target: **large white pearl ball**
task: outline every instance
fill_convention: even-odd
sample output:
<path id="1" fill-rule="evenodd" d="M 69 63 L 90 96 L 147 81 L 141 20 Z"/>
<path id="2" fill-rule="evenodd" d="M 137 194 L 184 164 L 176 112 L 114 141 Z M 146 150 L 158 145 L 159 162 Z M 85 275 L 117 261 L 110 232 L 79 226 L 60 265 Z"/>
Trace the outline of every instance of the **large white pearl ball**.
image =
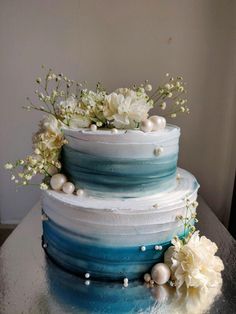
<path id="1" fill-rule="evenodd" d="M 65 184 L 64 182 L 62 189 L 64 193 L 68 194 L 72 194 L 74 192 L 75 188 L 74 184 L 70 182 L 66 182 Z"/>
<path id="2" fill-rule="evenodd" d="M 170 278 L 171 273 L 169 268 L 166 264 L 162 263 L 157 263 L 159 264 L 154 265 L 151 271 L 151 276 L 154 281 L 159 285 L 162 285 L 166 283 Z"/>
<path id="3" fill-rule="evenodd" d="M 165 128 L 166 126 L 166 119 L 163 117 L 155 115 L 156 116 L 152 116 L 148 119 L 153 123 L 153 127 L 152 129 L 153 131 L 157 131 Z"/>
<path id="4" fill-rule="evenodd" d="M 63 186 L 67 181 L 67 180 L 66 176 L 60 173 L 58 174 L 56 174 L 51 177 L 50 184 L 53 190 L 57 190 L 57 191 L 61 190 Z"/>
<path id="5" fill-rule="evenodd" d="M 141 122 L 140 129 L 144 132 L 151 132 L 153 129 L 153 122 L 151 120 L 147 119 L 142 121 Z"/>

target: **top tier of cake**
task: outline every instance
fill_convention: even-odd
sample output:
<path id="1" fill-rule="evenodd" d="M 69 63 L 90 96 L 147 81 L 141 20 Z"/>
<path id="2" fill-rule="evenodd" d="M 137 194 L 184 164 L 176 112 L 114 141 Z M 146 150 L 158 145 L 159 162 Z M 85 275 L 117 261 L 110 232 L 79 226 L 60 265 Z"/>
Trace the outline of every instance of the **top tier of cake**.
<path id="1" fill-rule="evenodd" d="M 65 129 L 64 131 L 68 144 L 64 145 L 62 155 L 63 173 L 79 188 L 85 189 L 88 194 L 105 197 L 137 197 L 174 189 L 176 184 L 176 174 L 179 146 L 180 129 L 176 126 L 171 125 L 167 125 L 165 129 L 158 131 L 145 133 L 139 130 L 118 130 L 115 132 L 111 130 L 102 130 L 92 131 L 89 129 Z"/>

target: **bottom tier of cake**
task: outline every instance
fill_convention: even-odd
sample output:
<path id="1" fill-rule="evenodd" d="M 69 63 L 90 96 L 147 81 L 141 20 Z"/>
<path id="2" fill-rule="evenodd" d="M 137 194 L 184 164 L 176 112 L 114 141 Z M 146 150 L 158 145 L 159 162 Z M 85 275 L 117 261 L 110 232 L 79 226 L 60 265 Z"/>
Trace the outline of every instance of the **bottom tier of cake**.
<path id="1" fill-rule="evenodd" d="M 199 186 L 195 178 L 187 171 L 178 168 L 177 184 L 174 190 L 146 197 L 131 199 L 109 199 L 95 198 L 86 194 L 81 197 L 73 195 L 67 195 L 60 192 L 50 191 L 45 191 L 42 198 L 43 216 L 43 246 L 48 254 L 57 264 L 70 271 L 87 277 L 96 278 L 100 280 L 120 280 L 126 277 L 130 279 L 138 279 L 156 263 L 162 261 L 163 255 L 171 240 L 175 235 L 182 236 L 185 232 L 183 224 L 177 217 L 192 214 L 193 207 L 191 213 L 186 208 L 186 202 L 191 203 L 196 200 Z"/>

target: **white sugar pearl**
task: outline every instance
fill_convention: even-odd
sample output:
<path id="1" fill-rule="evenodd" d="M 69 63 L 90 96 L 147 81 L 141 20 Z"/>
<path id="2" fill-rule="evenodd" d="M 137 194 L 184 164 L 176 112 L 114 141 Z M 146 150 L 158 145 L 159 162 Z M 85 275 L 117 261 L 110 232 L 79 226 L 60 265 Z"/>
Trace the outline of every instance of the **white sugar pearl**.
<path id="1" fill-rule="evenodd" d="M 151 276 L 154 281 L 159 285 L 162 285 L 166 283 L 169 279 L 171 274 L 170 271 L 169 267 L 165 264 L 163 263 L 159 263 L 155 265 L 154 265 L 151 271 Z"/>
<path id="2" fill-rule="evenodd" d="M 148 273 L 147 272 L 144 276 L 144 281 L 148 283 L 148 281 L 149 283 L 151 279 L 151 275 Z"/>
<path id="3" fill-rule="evenodd" d="M 153 122 L 151 120 L 147 119 L 145 121 L 144 119 L 141 123 L 140 128 L 143 132 L 151 132 L 153 129 Z"/>
<path id="4" fill-rule="evenodd" d="M 116 128 L 112 128 L 111 131 L 113 134 L 117 134 L 118 132 L 118 130 Z"/>
<path id="5" fill-rule="evenodd" d="M 129 284 L 127 283 L 129 282 L 125 283 L 122 285 L 126 288 L 127 288 Z"/>
<path id="6" fill-rule="evenodd" d="M 58 174 L 56 174 L 51 177 L 50 184 L 53 190 L 57 190 L 57 191 L 61 190 L 63 185 L 67 182 L 67 180 L 66 176 L 60 173 Z"/>
<path id="7" fill-rule="evenodd" d="M 142 252 L 146 251 L 146 247 L 145 246 L 141 246 L 141 248 L 140 248 Z"/>
<path id="8" fill-rule="evenodd" d="M 79 196 L 83 196 L 84 194 L 84 190 L 82 189 L 78 189 L 76 193 L 78 197 Z"/>
<path id="9" fill-rule="evenodd" d="M 85 277 L 86 279 L 90 278 L 90 274 L 89 273 L 85 273 Z"/>
<path id="10" fill-rule="evenodd" d="M 91 124 L 90 129 L 90 130 L 94 132 L 97 131 L 97 125 L 93 124 Z"/>
<path id="11" fill-rule="evenodd" d="M 85 283 L 85 285 L 89 286 L 90 284 L 90 280 L 86 280 Z"/>
<path id="12" fill-rule="evenodd" d="M 74 184 L 70 182 L 66 182 L 65 184 L 64 182 L 62 189 L 64 193 L 68 194 L 72 194 L 74 192 L 75 188 Z"/>
<path id="13" fill-rule="evenodd" d="M 165 128 L 166 126 L 166 119 L 163 117 L 155 115 L 156 116 L 152 116 L 148 119 L 153 123 L 153 127 L 152 129 L 153 131 L 157 131 Z"/>
<path id="14" fill-rule="evenodd" d="M 124 278 L 123 283 L 124 281 L 124 285 L 125 283 L 128 284 L 128 278 Z"/>
<path id="15" fill-rule="evenodd" d="M 47 243 L 44 243 L 43 246 L 43 248 L 47 248 L 48 244 L 47 246 Z"/>
<path id="16" fill-rule="evenodd" d="M 154 148 L 154 153 L 157 157 L 158 156 L 163 153 L 164 149 L 163 147 L 159 147 L 155 149 Z"/>

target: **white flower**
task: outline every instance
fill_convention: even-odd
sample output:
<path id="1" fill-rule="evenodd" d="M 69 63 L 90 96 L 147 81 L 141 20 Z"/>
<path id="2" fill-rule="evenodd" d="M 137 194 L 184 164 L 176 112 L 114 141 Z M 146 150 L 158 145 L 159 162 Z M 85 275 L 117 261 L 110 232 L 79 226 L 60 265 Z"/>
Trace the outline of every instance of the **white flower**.
<path id="1" fill-rule="evenodd" d="M 195 232 L 191 237 L 187 243 L 188 244 L 183 244 L 181 240 L 177 239 L 172 240 L 173 246 L 169 247 L 165 254 L 165 263 L 170 267 L 172 274 L 172 278 L 175 282 L 176 287 L 179 288 L 185 284 L 187 288 L 193 287 L 194 288 L 205 288 L 214 287 L 218 285 L 221 281 L 221 276 L 220 272 L 225 268 L 222 261 L 219 257 L 214 255 L 218 249 L 215 243 L 211 241 L 204 236 L 199 237 L 199 232 Z"/>
<path id="2" fill-rule="evenodd" d="M 7 163 L 4 165 L 5 169 L 10 170 L 14 167 L 13 166 L 11 163 Z"/>
<path id="3" fill-rule="evenodd" d="M 96 93 L 90 90 L 91 91 L 84 90 L 84 91 L 81 98 L 82 103 L 87 106 L 95 107 L 97 104 L 98 103 L 103 101 L 104 99 L 105 93 L 103 92 L 96 92 Z"/>
<path id="4" fill-rule="evenodd" d="M 64 101 L 59 102 L 61 103 L 55 105 L 55 110 L 57 115 L 62 115 L 66 112 L 74 112 L 77 106 L 77 100 L 73 97 L 72 96 L 68 98 Z"/>
<path id="5" fill-rule="evenodd" d="M 58 120 L 52 115 L 47 115 L 42 122 L 42 126 L 44 130 L 54 134 L 55 135 L 61 135 L 61 129 L 60 129 Z"/>
<path id="6" fill-rule="evenodd" d="M 110 94 L 105 97 L 104 108 L 103 112 L 106 119 L 112 121 L 112 124 L 117 128 L 135 128 L 142 120 L 146 119 L 148 115 L 148 111 L 150 110 L 151 106 L 147 101 L 143 95 L 138 96 L 135 91 L 128 89 L 120 89 Z"/>
<path id="7" fill-rule="evenodd" d="M 48 185 L 44 183 L 41 183 L 40 185 L 40 189 L 43 190 L 47 190 L 48 189 Z"/>
<path id="8" fill-rule="evenodd" d="M 89 117 L 77 114 L 78 115 L 73 115 L 69 122 L 69 127 L 72 128 L 85 128 L 90 126 L 91 122 L 90 118 Z"/>

